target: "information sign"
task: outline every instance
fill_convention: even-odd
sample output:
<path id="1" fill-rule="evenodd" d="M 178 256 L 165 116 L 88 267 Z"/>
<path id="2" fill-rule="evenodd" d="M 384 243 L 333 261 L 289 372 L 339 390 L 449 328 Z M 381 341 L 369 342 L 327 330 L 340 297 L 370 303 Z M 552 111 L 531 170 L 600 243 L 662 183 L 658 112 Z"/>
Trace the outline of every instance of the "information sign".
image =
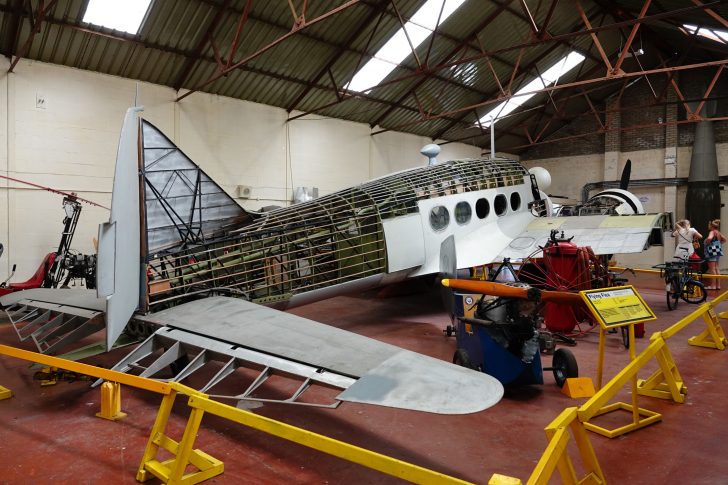
<path id="1" fill-rule="evenodd" d="M 655 315 L 632 286 L 615 287 L 581 291 L 580 295 L 599 322 L 603 328 L 613 328 L 656 319 Z"/>

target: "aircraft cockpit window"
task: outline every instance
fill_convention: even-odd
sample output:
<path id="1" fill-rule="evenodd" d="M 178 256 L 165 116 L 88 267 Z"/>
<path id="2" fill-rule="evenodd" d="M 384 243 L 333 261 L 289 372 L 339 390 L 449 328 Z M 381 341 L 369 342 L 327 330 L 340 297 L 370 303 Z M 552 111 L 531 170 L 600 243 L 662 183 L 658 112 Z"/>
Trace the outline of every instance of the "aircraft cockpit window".
<path id="1" fill-rule="evenodd" d="M 444 229 L 448 226 L 450 218 L 449 213 L 446 207 L 442 206 L 437 206 L 431 209 L 430 216 L 430 224 L 432 228 L 436 231 L 440 231 Z"/>
<path id="2" fill-rule="evenodd" d="M 479 198 L 476 203 L 476 214 L 479 219 L 485 219 L 489 215 L 490 209 L 490 205 L 487 199 L 483 198 Z"/>
<path id="3" fill-rule="evenodd" d="M 468 223 L 472 216 L 472 209 L 469 203 L 465 201 L 461 201 L 455 205 L 455 217 L 456 221 L 459 225 L 463 225 Z"/>
<path id="4" fill-rule="evenodd" d="M 510 203 L 511 209 L 512 211 L 516 211 L 520 208 L 521 204 L 521 198 L 519 193 L 515 192 L 513 192 L 510 197 Z"/>
<path id="5" fill-rule="evenodd" d="M 506 213 L 508 204 L 507 200 L 505 195 L 500 194 L 495 197 L 494 204 L 494 209 L 497 216 L 501 216 Z"/>

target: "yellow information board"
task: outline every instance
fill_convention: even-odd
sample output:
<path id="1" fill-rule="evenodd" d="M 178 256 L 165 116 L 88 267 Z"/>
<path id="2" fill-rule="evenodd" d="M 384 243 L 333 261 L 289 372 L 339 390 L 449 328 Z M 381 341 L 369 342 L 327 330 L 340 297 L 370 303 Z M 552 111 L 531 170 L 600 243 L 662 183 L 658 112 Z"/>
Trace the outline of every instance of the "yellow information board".
<path id="1" fill-rule="evenodd" d="M 603 328 L 613 328 L 656 319 L 655 315 L 632 286 L 614 287 L 580 291 L 580 295 L 599 322 Z"/>

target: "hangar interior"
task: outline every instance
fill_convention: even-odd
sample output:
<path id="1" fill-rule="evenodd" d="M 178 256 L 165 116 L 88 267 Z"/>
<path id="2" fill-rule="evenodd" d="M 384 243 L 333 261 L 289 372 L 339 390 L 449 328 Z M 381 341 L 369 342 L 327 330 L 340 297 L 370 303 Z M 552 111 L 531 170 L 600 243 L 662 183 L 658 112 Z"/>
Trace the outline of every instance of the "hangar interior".
<path id="1" fill-rule="evenodd" d="M 316 188 L 320 197 L 392 173 L 428 164 L 419 149 L 433 142 L 441 147 L 438 161 L 491 157 L 493 139 L 497 156 L 520 161 L 526 168 L 543 167 L 551 173 L 551 200 L 581 202 L 619 178 L 631 159 L 631 190 L 649 213 L 670 212 L 675 220 L 685 218 L 696 125 L 710 124 L 718 177 L 728 176 L 728 10 L 722 1 L 652 0 L 316 0 L 160 0 L 142 1 L 131 27 L 113 26 L 93 16 L 94 0 L 0 0 L 0 160 L 0 240 L 4 245 L 0 267 L 0 282 L 15 269 L 14 280 L 29 279 L 48 252 L 55 250 L 62 228 L 61 196 L 7 178 L 48 186 L 109 206 L 122 118 L 130 105 L 143 105 L 145 116 L 246 210 L 292 205 L 295 188 Z M 307 306 L 297 312 L 449 361 L 453 344 L 438 335 L 446 315 L 429 304 L 421 316 L 412 296 L 388 301 L 419 316 L 390 308 L 376 299 L 377 315 L 392 326 L 362 328 L 361 322 L 376 316 L 348 312 L 378 296 L 370 293 Z M 378 410 L 364 417 L 381 422 L 360 442 L 376 448 L 378 442 L 389 442 L 395 454 L 483 484 L 496 468 L 481 449 L 476 455 L 484 463 L 462 467 L 454 463 L 462 449 L 447 442 L 447 431 L 427 436 L 449 451 L 407 451 L 405 441 L 418 439 L 413 430 L 394 430 L 380 441 L 387 414 Z M 232 475 L 238 480 L 317 482 L 322 480 L 376 483 L 387 481 L 325 460 L 323 472 L 294 470 L 298 458 L 277 443 L 264 459 L 289 463 L 271 475 Z M 527 416 L 536 405 L 562 396 L 552 390 L 507 393 L 507 410 L 538 432 L 569 402 L 549 401 L 547 416 L 530 426 Z M 108 219 L 107 209 L 84 204 L 72 247 L 84 254 L 94 254 L 98 225 Z M 675 244 L 667 231 L 665 244 L 639 253 L 613 256 L 620 265 L 644 269 L 671 259 Z M 719 415 L 721 398 L 709 390 L 715 405 L 695 404 L 700 411 L 662 433 L 660 439 L 675 439 L 681 426 L 698 426 L 699 416 Z M 509 463 L 503 453 L 497 454 L 504 472 L 524 477 L 533 466 L 542 443 L 528 444 L 527 463 Z M 319 410 L 311 420 L 297 409 L 290 420 L 326 433 L 336 427 Z M 623 470 L 620 478 L 638 483 L 665 483 L 674 469 L 662 460 L 649 481 Z M 587 372 L 594 371 L 596 343 L 593 334 L 577 352 Z M 631 456 L 612 444 L 597 446 L 613 468 Z M 341 437 L 357 441 L 357 412 L 349 410 Z M 655 281 L 647 284 L 648 304 L 663 307 L 664 294 Z M 454 436 L 475 447 L 466 419 L 454 423 Z M 723 463 L 693 483 L 714 483 L 728 471 Z M 717 439 L 703 422 L 704 440 L 691 442 L 695 450 L 712 447 Z M 720 378 L 717 369 L 703 377 L 699 364 L 689 363 L 698 383 Z M 501 422 L 504 411 L 476 422 L 483 427 Z M 723 356 L 701 350 L 716 369 Z M 715 217 L 728 221 L 728 207 L 715 207 Z M 623 359 L 625 350 L 612 344 L 607 351 Z M 4 362 L 4 371 L 21 372 L 21 367 Z M 240 436 L 231 431 L 217 449 Z M 135 395 L 137 414 L 148 403 Z M 397 325 L 414 320 L 420 325 L 411 330 Z M 63 399 L 63 392 L 54 389 L 48 399 Z M 410 427 L 427 426 L 424 418 L 410 422 Z M 10 330 L 3 332 L 3 342 L 12 346 Z M 285 421 L 285 411 L 274 410 L 269 413 Z M 687 359 L 692 348 L 675 351 Z M 530 412 L 517 407 L 530 400 Z M 344 323 L 330 321 L 337 311 Z"/>

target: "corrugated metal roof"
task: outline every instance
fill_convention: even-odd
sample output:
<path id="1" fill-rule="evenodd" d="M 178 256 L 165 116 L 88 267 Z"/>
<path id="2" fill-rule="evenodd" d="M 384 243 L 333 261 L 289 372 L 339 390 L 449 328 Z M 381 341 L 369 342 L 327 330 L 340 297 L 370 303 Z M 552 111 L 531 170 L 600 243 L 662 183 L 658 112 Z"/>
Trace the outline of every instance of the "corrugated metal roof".
<path id="1" fill-rule="evenodd" d="M 0 50 L 4 53 L 181 88 L 180 95 L 194 89 L 295 110 L 357 121 L 428 136 L 488 145 L 490 140 L 475 125 L 476 119 L 500 101 L 500 86 L 513 92 L 575 48 L 587 56 L 585 63 L 558 83 L 602 76 L 607 70 L 573 3 L 527 0 L 528 12 L 514 0 L 467 1 L 439 27 L 436 35 L 420 44 L 416 54 L 425 67 L 420 67 L 412 54 L 386 78 L 383 84 L 364 95 L 341 92 L 353 75 L 400 27 L 399 13 L 406 21 L 425 0 L 363 0 L 318 23 L 296 31 L 288 0 L 252 1 L 233 56 L 229 55 L 247 0 L 154 0 L 138 36 L 82 23 L 86 0 L 57 0 L 25 53 L 21 49 L 31 32 L 29 3 L 15 0 L 0 0 Z M 525 145 L 529 130 L 536 132 L 551 118 L 549 132 L 557 129 L 569 120 L 554 117 L 559 99 L 569 99 L 569 109 L 590 110 L 586 98 L 575 98 L 573 89 L 535 96 L 518 112 L 497 124 L 513 146 Z M 683 1 L 663 0 L 650 6 L 648 16 L 658 15 L 642 25 L 639 41 L 670 45 L 679 50 L 686 37 L 677 28 L 682 21 L 720 28 L 725 28 L 703 8 Z M 644 3 L 640 0 L 610 2 L 583 0 L 582 4 L 594 28 L 635 18 Z M 610 59 L 615 62 L 631 24 L 623 23 L 621 33 L 614 29 L 601 31 L 596 35 Z M 308 1 L 307 22 L 347 4 L 344 0 Z M 725 58 L 728 48 L 701 40 L 690 58 L 705 59 Z M 235 64 L 283 37 L 287 38 L 214 82 L 208 82 L 230 58 Z M 590 100 L 597 102 L 620 88 L 618 83 L 606 82 L 602 89 L 591 89 Z M 548 18 L 547 35 L 537 36 L 531 30 L 529 14 L 540 29 Z M 661 59 L 653 54 L 641 58 L 643 68 L 659 66 Z M 728 18 L 728 5 L 710 5 L 716 13 Z M 633 58 L 625 60 L 624 70 L 642 69 Z M 678 18 L 663 13 L 682 9 Z M 292 2 L 300 10 L 302 2 Z"/>

